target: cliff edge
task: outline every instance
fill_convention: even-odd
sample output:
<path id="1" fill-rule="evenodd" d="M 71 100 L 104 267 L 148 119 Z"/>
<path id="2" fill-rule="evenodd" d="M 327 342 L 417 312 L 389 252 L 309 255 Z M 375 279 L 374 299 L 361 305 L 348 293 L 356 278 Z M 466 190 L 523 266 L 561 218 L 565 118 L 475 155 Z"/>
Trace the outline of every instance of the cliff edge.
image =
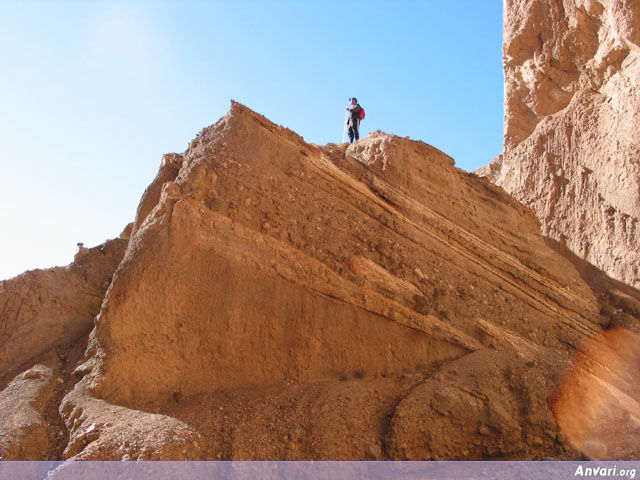
<path id="1" fill-rule="evenodd" d="M 505 139 L 503 153 L 479 172 L 534 210 L 540 220 L 543 234 L 551 239 L 559 248 L 598 268 L 612 278 L 638 289 L 640 282 L 640 3 L 630 0 L 597 1 L 593 0 L 507 0 L 504 6 Z"/>

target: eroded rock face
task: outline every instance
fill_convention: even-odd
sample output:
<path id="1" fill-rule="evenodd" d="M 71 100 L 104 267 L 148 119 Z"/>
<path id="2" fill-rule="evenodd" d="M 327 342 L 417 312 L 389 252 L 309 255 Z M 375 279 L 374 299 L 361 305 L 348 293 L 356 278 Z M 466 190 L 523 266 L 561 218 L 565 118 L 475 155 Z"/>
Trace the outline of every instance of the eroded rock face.
<path id="1" fill-rule="evenodd" d="M 576 348 L 590 338 L 600 335 L 605 324 L 636 325 L 638 300 L 627 292 L 611 292 L 607 314 L 568 259 L 548 247 L 533 213 L 483 178 L 455 169 L 453 160 L 429 145 L 377 132 L 352 145 L 315 146 L 236 102 L 229 113 L 214 125 L 203 130 L 183 154 L 166 154 L 157 177 L 142 197 L 134 225 L 127 230 L 128 247 L 107 291 L 83 358 L 68 354 L 59 368 L 60 384 L 51 400 L 60 407 L 52 414 L 65 433 L 50 447 L 63 458 L 86 460 L 382 460 L 389 459 L 576 458 L 582 446 L 561 436 L 548 403 Z M 579 390 L 561 409 L 567 410 L 584 395 Z M 628 411 L 636 412 L 637 399 L 630 399 Z"/>
<path id="2" fill-rule="evenodd" d="M 70 393 L 65 396 L 60 406 L 60 414 L 65 420 L 69 433 L 69 439 L 64 452 L 64 459 L 113 461 L 118 460 L 148 460 L 157 461 L 177 459 L 186 460 L 203 460 L 207 458 L 201 436 L 192 428 L 177 419 L 162 415 L 133 410 L 97 399 L 87 394 L 84 383 L 80 381 Z"/>
<path id="3" fill-rule="evenodd" d="M 0 418 L 0 460 L 48 460 L 53 453 L 55 442 L 55 434 L 50 427 L 50 419 L 46 415 L 47 406 L 53 395 L 56 384 L 56 375 L 52 368 L 45 365 L 38 364 L 25 371 L 12 380 L 4 390 L 0 391 L 0 410 L 2 414 Z"/>
<path id="4" fill-rule="evenodd" d="M 367 377 L 411 372 L 460 357 L 483 346 L 515 343 L 537 345 L 571 343 L 596 327 L 597 305 L 568 262 L 559 262 L 536 234 L 537 223 L 522 207 L 475 178 L 453 168 L 453 161 L 430 146 L 378 133 L 353 146 L 319 149 L 236 103 L 219 123 L 203 131 L 183 156 L 170 177 L 161 171 L 162 189 L 153 184 L 144 197 L 130 245 L 97 321 L 98 358 L 93 388 L 97 394 L 113 402 L 141 408 L 182 395 L 290 379 L 312 381 L 336 378 L 359 370 Z M 496 287 L 514 302 L 495 301 Z M 549 315 L 559 313 L 567 322 L 550 321 Z"/>
<path id="5" fill-rule="evenodd" d="M 428 145 L 376 132 L 356 144 L 318 147 L 235 102 L 227 116 L 200 133 L 185 153 L 166 155 L 157 178 L 143 195 L 127 251 L 105 299 L 82 371 L 92 371 L 82 382 L 82 390 L 66 396 L 60 412 L 71 431 L 66 454 L 75 458 L 124 458 L 127 452 L 113 440 L 125 434 L 110 411 L 126 407 L 127 418 L 137 411 L 153 412 L 161 423 L 177 420 L 169 429 L 187 435 L 161 457 L 182 458 L 178 446 L 198 444 L 193 459 L 426 459 L 481 458 L 504 455 L 531 458 L 561 454 L 551 414 L 543 398 L 550 397 L 553 387 L 547 364 L 561 371 L 574 347 L 600 330 L 599 304 L 571 264 L 548 247 L 538 232 L 538 222 L 530 211 L 484 180 L 454 168 L 453 160 Z M 468 389 L 438 428 L 453 431 L 461 422 L 481 431 L 473 447 L 447 449 L 451 438 L 437 435 L 421 437 L 413 430 L 445 407 L 438 396 L 429 400 L 434 410 L 411 407 L 435 386 L 454 392 L 468 385 Z M 538 408 L 517 436 L 495 437 L 522 422 L 521 412 Z M 103 423 L 108 418 L 104 436 L 92 432 L 86 448 L 82 433 Z M 467 400 L 483 395 L 490 399 L 475 411 Z M 521 389 L 532 378 L 536 394 Z M 459 364 L 466 370 L 463 378 L 452 374 Z M 498 369 L 489 382 L 484 379 L 493 364 Z M 412 437 L 422 439 L 422 447 L 408 446 Z M 468 439 L 463 435 L 450 445 L 460 446 Z"/>
<path id="6" fill-rule="evenodd" d="M 525 360 L 512 350 L 482 350 L 451 363 L 409 393 L 398 405 L 389 430 L 388 449 L 394 458 L 405 460 L 470 460 L 482 458 L 520 459 L 535 456 L 541 457 L 557 439 L 557 428 L 545 399 L 556 383 L 553 366 L 545 365 L 548 355 L 537 355 L 536 360 Z M 548 375 L 536 374 L 541 369 L 548 370 Z"/>
<path id="7" fill-rule="evenodd" d="M 505 82 L 505 137 L 504 152 L 480 172 L 534 210 L 541 222 L 543 234 L 559 242 L 580 258 L 594 265 L 612 277 L 636 288 L 640 287 L 640 6 L 635 0 L 509 0 L 505 3 L 504 58 Z"/>
<path id="8" fill-rule="evenodd" d="M 94 319 L 99 312 L 104 296 L 112 277 L 126 250 L 127 241 L 123 239 L 114 239 L 92 249 L 81 248 L 73 263 L 67 266 L 26 272 L 14 278 L 0 282 L 0 384 L 11 375 L 15 375 L 24 364 L 59 345 L 72 343 L 87 335 L 93 327 Z"/>

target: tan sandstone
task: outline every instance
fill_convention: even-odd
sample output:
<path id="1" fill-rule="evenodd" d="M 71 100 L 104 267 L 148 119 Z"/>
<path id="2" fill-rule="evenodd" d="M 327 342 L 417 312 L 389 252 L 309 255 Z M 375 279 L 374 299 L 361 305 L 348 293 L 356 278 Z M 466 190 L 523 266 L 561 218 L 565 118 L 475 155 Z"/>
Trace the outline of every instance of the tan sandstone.
<path id="1" fill-rule="evenodd" d="M 93 327 L 95 317 L 99 312 L 105 293 L 111 282 L 111 277 L 122 259 L 128 242 L 119 238 L 90 249 L 81 248 L 74 262 L 68 266 L 26 272 L 14 278 L 0 282 L 0 386 L 6 382 L 30 361 L 60 345 L 72 344 L 88 334 Z"/>
<path id="2" fill-rule="evenodd" d="M 540 220 L 543 234 L 576 257 L 593 265 L 615 279 L 637 288 L 640 284 L 640 6 L 636 0 L 506 0 L 504 14 L 505 131 L 504 152 L 480 172 L 535 211 Z"/>
<path id="3" fill-rule="evenodd" d="M 633 354 L 640 311 L 635 292 L 613 290 L 597 298 L 571 262 L 549 247 L 532 212 L 486 180 L 455 168 L 453 160 L 429 145 L 378 132 L 352 145 L 317 146 L 235 102 L 228 115 L 202 131 L 183 154 L 166 154 L 157 176 L 142 197 L 134 224 L 127 230 L 128 248 L 112 279 L 92 331 L 67 351 L 57 345 L 61 383 L 47 402 L 59 408 L 42 414 L 47 431 L 60 428 L 64 434 L 54 437 L 48 455 L 83 460 L 181 459 L 196 460 L 400 460 L 581 458 L 597 442 L 606 444 L 608 458 L 634 458 L 638 450 L 603 435 L 583 434 L 590 426 L 564 416 L 584 399 L 584 389 L 567 371 L 612 344 L 604 330 L 611 325 L 625 326 Z M 625 402 L 606 420 L 625 423 L 632 439 L 636 439 L 638 399 L 628 377 L 605 377 L 602 370 L 592 370 L 604 398 L 625 391 Z M 2 323 L 16 322 L 17 310 L 0 317 Z M 21 383 L 21 396 L 38 396 Z M 609 361 L 635 362 L 634 355 Z M 29 346 L 29 337 L 15 337 Z M 28 427 L 18 421 L 18 433 Z"/>

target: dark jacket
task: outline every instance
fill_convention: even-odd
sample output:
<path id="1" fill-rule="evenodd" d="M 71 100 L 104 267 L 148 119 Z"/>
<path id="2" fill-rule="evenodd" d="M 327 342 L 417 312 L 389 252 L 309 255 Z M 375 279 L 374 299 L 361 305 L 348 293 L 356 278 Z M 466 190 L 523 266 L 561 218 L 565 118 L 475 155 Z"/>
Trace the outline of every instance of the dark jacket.
<path id="1" fill-rule="evenodd" d="M 360 119 L 360 113 L 362 109 L 362 108 L 357 102 L 354 106 L 350 107 L 351 116 L 350 119 L 350 124 L 353 125 L 357 125 L 357 123 Z"/>

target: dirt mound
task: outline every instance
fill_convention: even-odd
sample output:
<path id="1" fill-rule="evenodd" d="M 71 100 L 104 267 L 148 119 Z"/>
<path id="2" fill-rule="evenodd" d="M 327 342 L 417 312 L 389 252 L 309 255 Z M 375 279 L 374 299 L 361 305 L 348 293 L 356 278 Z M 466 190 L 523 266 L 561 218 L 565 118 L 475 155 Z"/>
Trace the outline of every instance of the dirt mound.
<path id="1" fill-rule="evenodd" d="M 439 459 L 444 460 L 470 460 L 481 458 L 519 459 L 533 455 L 539 458 L 550 453 L 549 447 L 555 444 L 557 435 L 555 423 L 546 403 L 546 396 L 554 387 L 553 366 L 548 376 L 540 375 L 538 370 L 550 368 L 542 363 L 548 361 L 549 355 L 538 355 L 536 360 L 525 360 L 514 350 L 482 350 L 451 363 L 410 392 L 396 408 L 389 434 L 389 452 L 392 457 L 407 460 Z"/>
<path id="2" fill-rule="evenodd" d="M 235 102 L 229 113 L 214 125 L 203 130 L 183 154 L 166 154 L 156 179 L 143 195 L 125 254 L 107 291 L 82 363 L 69 357 L 60 369 L 66 395 L 58 404 L 66 435 L 54 445 L 65 459 L 318 459 L 333 460 L 376 459 L 576 458 L 581 447 L 562 435 L 548 404 L 576 349 L 620 316 L 623 303 L 629 324 L 636 324 L 634 296 L 619 292 L 598 300 L 569 261 L 546 245 L 534 214 L 487 181 L 455 168 L 453 160 L 429 145 L 377 132 L 354 144 L 318 147 Z M 606 299 L 607 315 L 599 314 Z"/>

